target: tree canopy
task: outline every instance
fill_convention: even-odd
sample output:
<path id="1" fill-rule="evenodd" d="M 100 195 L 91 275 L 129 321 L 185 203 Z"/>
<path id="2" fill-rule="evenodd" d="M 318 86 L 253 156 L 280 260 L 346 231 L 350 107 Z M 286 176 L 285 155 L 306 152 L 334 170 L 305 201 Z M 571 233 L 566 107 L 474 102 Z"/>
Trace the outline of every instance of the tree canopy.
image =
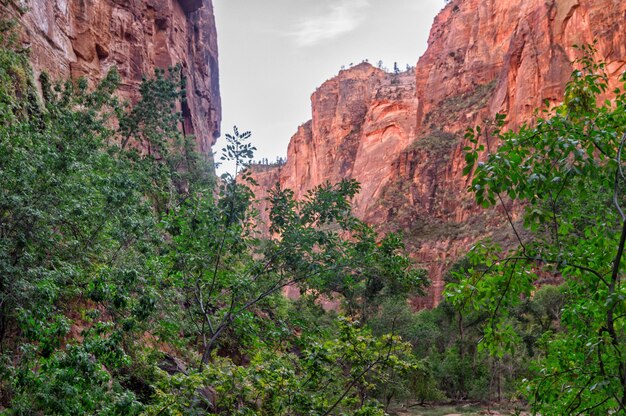
<path id="1" fill-rule="evenodd" d="M 536 342 L 534 356 L 530 364 L 532 372 L 523 382 L 524 393 L 536 411 L 542 414 L 605 414 L 626 412 L 626 363 L 623 357 L 626 338 L 624 331 L 626 299 L 621 278 L 625 270 L 623 255 L 626 238 L 626 217 L 623 212 L 625 179 L 622 157 L 626 136 L 626 96 L 620 88 L 610 92 L 604 64 L 594 61 L 595 48 L 591 45 L 580 47 L 581 56 L 566 88 L 564 103 L 537 114 L 536 121 L 515 131 L 503 131 L 504 117 L 499 115 L 493 124 L 483 129 L 471 129 L 467 136 L 474 145 L 466 148 L 467 174 L 473 174 L 470 191 L 474 193 L 476 202 L 486 207 L 500 205 L 505 209 L 518 244 L 516 248 L 504 248 L 488 242 L 476 245 L 469 254 L 467 267 L 456 274 L 458 281 L 447 286 L 446 296 L 458 308 L 484 311 L 488 314 L 480 346 L 499 356 L 513 352 L 522 341 L 511 318 L 511 311 L 529 298 L 538 296 L 537 288 L 543 277 L 551 275 L 561 280 L 563 289 L 559 306 L 550 312 L 558 326 L 546 330 Z M 610 100 L 604 99 L 610 94 L 616 98 Z"/>

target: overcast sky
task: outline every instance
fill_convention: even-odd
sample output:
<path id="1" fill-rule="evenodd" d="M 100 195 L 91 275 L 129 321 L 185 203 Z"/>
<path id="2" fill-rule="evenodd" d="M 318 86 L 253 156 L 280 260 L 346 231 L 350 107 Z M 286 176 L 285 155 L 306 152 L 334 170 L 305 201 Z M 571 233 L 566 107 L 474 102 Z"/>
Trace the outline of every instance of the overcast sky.
<path id="1" fill-rule="evenodd" d="M 326 80 L 336 75 L 342 65 L 356 64 L 367 58 L 372 65 L 381 60 L 391 69 L 396 61 L 403 70 L 407 64 L 414 65 L 426 48 L 428 34 L 434 18 L 444 5 L 443 0 L 214 0 L 219 46 L 220 80 L 223 112 L 222 135 L 232 132 L 232 126 L 236 124 L 242 130 L 252 130 L 252 142 L 258 148 L 255 159 L 266 158 L 273 160 L 278 156 L 286 156 L 288 142 L 299 126 L 311 118 L 310 95 Z M 214 148 L 218 153 L 226 145 L 222 136 Z"/>

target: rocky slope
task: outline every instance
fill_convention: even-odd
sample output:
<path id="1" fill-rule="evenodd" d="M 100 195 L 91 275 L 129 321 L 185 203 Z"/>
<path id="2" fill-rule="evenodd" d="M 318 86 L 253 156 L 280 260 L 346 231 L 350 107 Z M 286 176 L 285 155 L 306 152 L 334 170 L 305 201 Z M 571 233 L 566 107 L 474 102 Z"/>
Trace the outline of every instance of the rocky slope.
<path id="1" fill-rule="evenodd" d="M 184 120 L 185 134 L 195 134 L 199 150 L 210 156 L 211 147 L 220 133 L 221 111 L 216 30 L 211 0 L 10 0 L 7 6 L 0 6 L 0 12 L 18 15 L 19 8 L 27 12 L 19 17 L 22 28 L 22 41 L 31 50 L 31 60 L 36 76 L 42 71 L 46 71 L 55 79 L 75 78 L 84 76 L 93 82 L 103 77 L 115 65 L 122 77 L 121 95 L 131 100 L 136 99 L 139 85 L 143 75 L 150 75 L 156 67 L 166 68 L 180 63 L 187 80 L 187 99 L 182 109 Z"/>
<path id="2" fill-rule="evenodd" d="M 327 180 L 332 182 L 348 176 L 358 180 L 363 189 L 355 201 L 354 210 L 359 217 L 386 230 L 402 230 L 416 259 L 429 269 L 432 284 L 428 297 L 416 300 L 416 306 L 435 306 L 441 295 L 445 271 L 477 240 L 498 230 L 505 221 L 498 211 L 484 212 L 476 208 L 466 193 L 467 181 L 463 176 L 463 131 L 469 126 L 480 124 L 498 112 L 507 113 L 510 128 L 531 118 L 533 110 L 547 101 L 558 102 L 572 69 L 570 62 L 578 55 L 573 45 L 597 41 L 598 57 L 608 63 L 607 70 L 614 81 L 626 68 L 626 33 L 622 30 L 626 17 L 626 2 L 620 0 L 451 0 L 435 19 L 426 53 L 419 59 L 414 74 L 387 74 L 366 64 L 343 71 L 320 87 L 312 96 L 312 120 L 300 127 L 289 145 L 287 162 L 284 166 L 257 168 L 256 178 L 263 190 L 278 182 L 300 195 Z"/>

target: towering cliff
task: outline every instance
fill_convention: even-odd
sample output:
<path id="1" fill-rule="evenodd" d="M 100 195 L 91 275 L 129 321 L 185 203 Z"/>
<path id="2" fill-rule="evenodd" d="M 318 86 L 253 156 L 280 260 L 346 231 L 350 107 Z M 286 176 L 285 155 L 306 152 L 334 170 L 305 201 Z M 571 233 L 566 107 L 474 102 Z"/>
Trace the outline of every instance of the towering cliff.
<path id="1" fill-rule="evenodd" d="M 415 258 L 429 269 L 432 282 L 429 297 L 417 301 L 419 305 L 435 305 L 440 298 L 445 271 L 478 239 L 490 235 L 504 224 L 504 218 L 496 211 L 484 212 L 475 207 L 466 191 L 468 181 L 463 175 L 463 132 L 468 127 L 482 123 L 498 112 L 506 112 L 511 129 L 531 118 L 532 112 L 546 100 L 556 102 L 561 98 L 577 52 L 573 45 L 597 42 L 598 58 L 608 63 L 607 70 L 614 83 L 626 67 L 626 33 L 622 30 L 626 17 L 626 3 L 621 0 L 453 0 L 435 18 L 426 53 L 419 59 L 414 74 L 391 75 L 364 64 L 345 71 L 322 85 L 312 96 L 312 120 L 300 127 L 289 144 L 287 164 L 257 172 L 257 179 L 262 189 L 271 186 L 277 181 L 301 194 L 326 180 L 333 182 L 347 176 L 361 182 L 362 190 L 354 203 L 354 214 L 382 229 L 403 231 Z"/>
<path id="2" fill-rule="evenodd" d="M 122 78 L 121 94 L 132 101 L 137 98 L 139 85 L 144 75 L 150 75 L 155 67 L 166 68 L 180 63 L 187 81 L 187 99 L 182 108 L 185 133 L 195 135 L 199 150 L 208 155 L 215 140 L 220 134 L 221 111 L 216 30 L 211 0 L 12 0 L 5 6 L 0 5 L 0 11 L 18 16 L 22 27 L 22 41 L 30 50 L 31 61 L 36 75 L 45 70 L 55 79 L 75 78 L 84 76 L 92 82 L 102 78 L 112 67 L 116 66 Z M 19 9 L 26 12 L 19 17 Z"/>

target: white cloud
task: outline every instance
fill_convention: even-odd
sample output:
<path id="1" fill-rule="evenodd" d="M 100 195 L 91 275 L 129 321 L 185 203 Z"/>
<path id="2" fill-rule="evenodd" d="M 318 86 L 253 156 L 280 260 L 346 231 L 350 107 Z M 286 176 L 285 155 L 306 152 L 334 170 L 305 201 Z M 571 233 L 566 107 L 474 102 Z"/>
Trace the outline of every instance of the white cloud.
<path id="1" fill-rule="evenodd" d="M 293 38 L 295 45 L 303 47 L 315 45 L 323 41 L 329 40 L 350 32 L 356 29 L 360 25 L 364 18 L 364 11 L 368 6 L 368 0 L 339 0 L 330 5 L 325 13 L 321 15 L 311 17 L 303 20 L 297 24 L 295 30 L 288 34 Z"/>

